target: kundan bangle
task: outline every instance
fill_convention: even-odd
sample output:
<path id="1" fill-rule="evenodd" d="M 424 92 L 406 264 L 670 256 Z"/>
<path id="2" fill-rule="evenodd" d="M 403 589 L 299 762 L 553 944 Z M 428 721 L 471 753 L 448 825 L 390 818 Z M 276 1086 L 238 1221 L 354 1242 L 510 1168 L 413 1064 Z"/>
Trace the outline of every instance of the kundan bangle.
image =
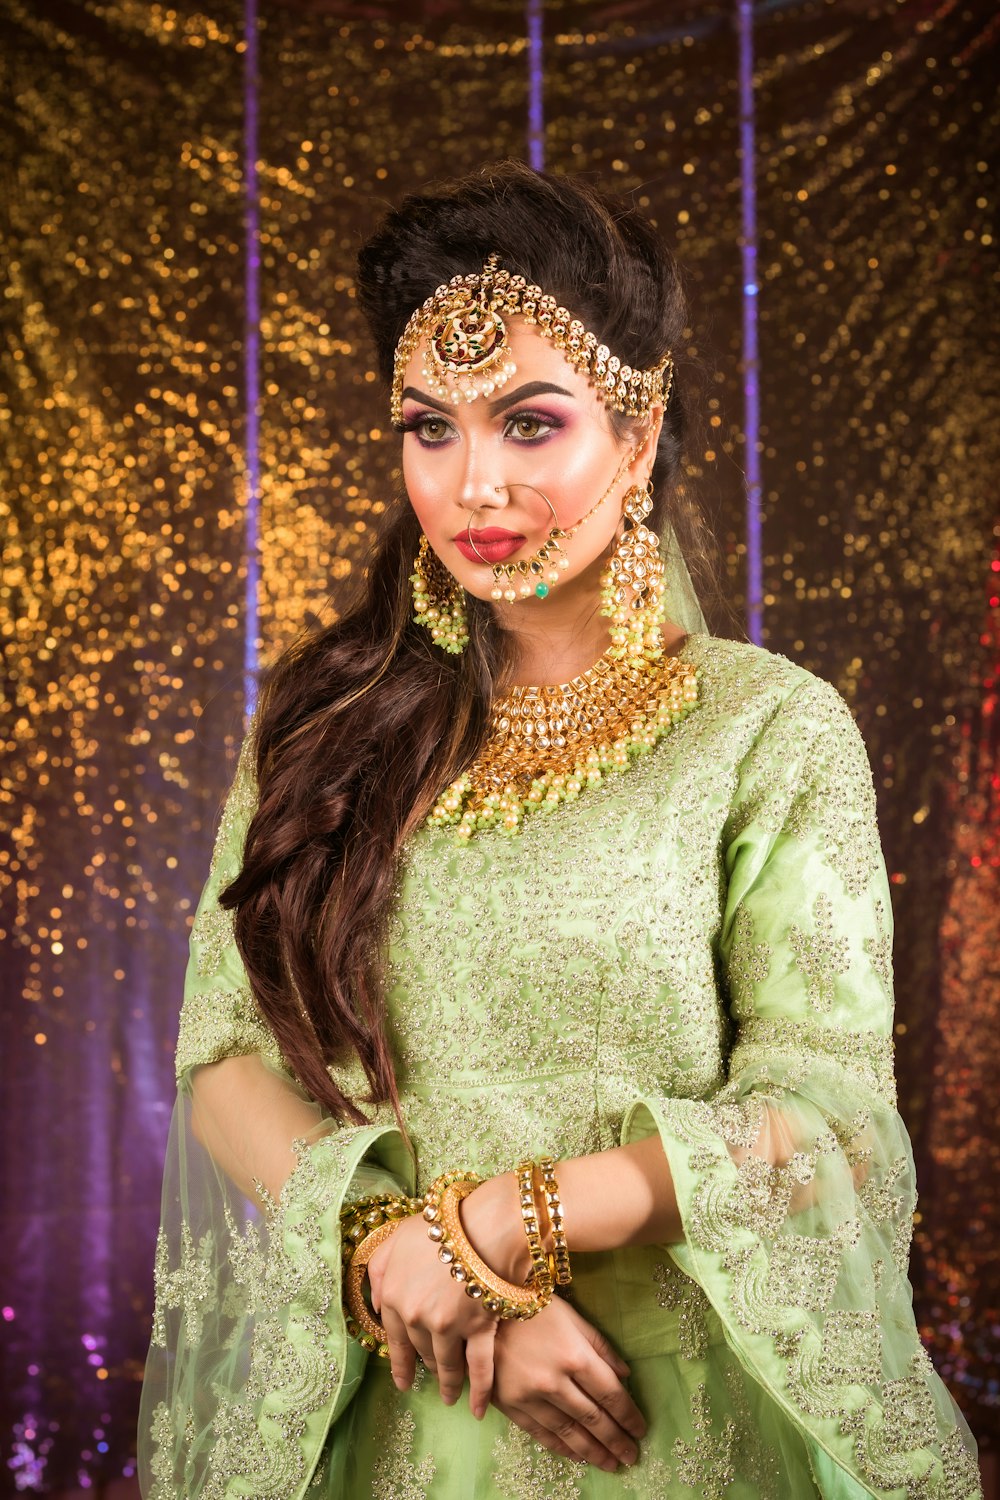
<path id="1" fill-rule="evenodd" d="M 535 1281 L 525 1287 L 506 1281 L 493 1272 L 473 1248 L 462 1227 L 459 1210 L 460 1201 L 476 1189 L 482 1179 L 472 1173 L 446 1173 L 436 1179 L 427 1192 L 423 1214 L 428 1226 L 428 1237 L 436 1244 L 438 1256 L 470 1298 L 481 1301 L 483 1306 L 501 1319 L 526 1319 L 534 1316 L 549 1304 L 552 1294 L 551 1279 L 540 1285 Z"/>
<path id="2" fill-rule="evenodd" d="M 550 1286 L 553 1278 L 541 1236 L 535 1186 L 536 1162 L 528 1160 L 519 1163 L 516 1169 L 520 1200 L 520 1209 L 530 1256 L 534 1281 L 537 1287 Z"/>
<path id="3" fill-rule="evenodd" d="M 340 1216 L 341 1232 L 342 1292 L 346 1325 L 349 1334 L 365 1348 L 385 1359 L 389 1354 L 386 1332 L 366 1303 L 363 1287 L 368 1264 L 375 1251 L 399 1226 L 404 1219 L 420 1212 L 423 1200 L 387 1195 L 362 1199 L 342 1211 Z"/>
<path id="4" fill-rule="evenodd" d="M 568 1286 L 572 1280 L 567 1238 L 565 1232 L 562 1206 L 555 1174 L 554 1162 L 549 1158 L 542 1158 L 538 1164 L 542 1180 L 542 1191 L 547 1210 L 553 1245 L 552 1255 L 555 1280 L 559 1286 Z"/>

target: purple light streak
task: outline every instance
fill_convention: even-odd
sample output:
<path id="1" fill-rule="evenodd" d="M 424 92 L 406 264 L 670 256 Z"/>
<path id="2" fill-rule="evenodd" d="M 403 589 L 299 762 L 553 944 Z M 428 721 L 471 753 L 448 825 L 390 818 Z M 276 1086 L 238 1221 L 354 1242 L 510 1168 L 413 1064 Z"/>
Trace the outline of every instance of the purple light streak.
<path id="1" fill-rule="evenodd" d="M 244 663 L 244 713 L 248 720 L 256 706 L 258 661 L 260 560 L 259 553 L 260 462 L 259 453 L 260 236 L 258 192 L 258 95 L 259 79 L 257 21 L 257 0 L 245 0 L 244 111 L 244 151 L 246 278 L 244 329 L 244 356 L 246 423 L 246 560 Z"/>
<path id="2" fill-rule="evenodd" d="M 762 514 L 762 485 L 759 446 L 760 413 L 759 392 L 757 233 L 753 32 L 753 0 L 737 0 L 739 59 L 742 234 L 743 335 L 746 475 L 747 620 L 749 638 L 758 645 L 763 641 Z"/>
<path id="3" fill-rule="evenodd" d="M 544 169 L 544 123 L 543 108 L 544 86 L 543 57 L 543 0 L 527 0 L 526 17 L 528 40 L 528 79 L 529 87 L 528 110 L 528 134 L 529 166 L 540 171 Z"/>

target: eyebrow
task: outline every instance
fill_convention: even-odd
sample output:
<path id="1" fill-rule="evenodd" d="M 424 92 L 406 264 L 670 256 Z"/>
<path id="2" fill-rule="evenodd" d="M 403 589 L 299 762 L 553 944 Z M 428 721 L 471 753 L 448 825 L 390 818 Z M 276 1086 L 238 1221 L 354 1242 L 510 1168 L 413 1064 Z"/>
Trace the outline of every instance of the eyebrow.
<path id="1" fill-rule="evenodd" d="M 505 392 L 497 399 L 489 403 L 488 407 L 491 417 L 522 400 L 545 394 L 554 394 L 566 396 L 574 400 L 572 392 L 555 384 L 541 381 L 529 382 L 509 393 Z M 407 387 L 402 391 L 401 399 L 412 399 L 447 414 L 452 414 L 456 409 L 419 391 L 413 387 Z"/>

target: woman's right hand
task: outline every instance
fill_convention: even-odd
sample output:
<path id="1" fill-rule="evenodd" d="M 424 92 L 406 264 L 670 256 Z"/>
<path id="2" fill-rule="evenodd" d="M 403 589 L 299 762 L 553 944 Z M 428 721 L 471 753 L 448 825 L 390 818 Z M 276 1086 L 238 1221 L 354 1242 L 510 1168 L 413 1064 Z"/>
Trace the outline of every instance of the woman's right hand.
<path id="1" fill-rule="evenodd" d="M 373 1309 L 386 1330 L 393 1381 L 401 1391 L 412 1387 L 418 1355 L 437 1377 L 442 1398 L 449 1405 L 458 1401 L 468 1372 L 470 1383 L 470 1403 L 474 1410 L 485 1410 L 489 1403 L 493 1377 L 493 1349 L 497 1319 L 483 1308 L 480 1302 L 469 1298 L 441 1262 L 435 1245 L 428 1238 L 426 1221 L 418 1213 L 401 1221 L 398 1228 L 375 1250 L 368 1267 Z"/>
<path id="2" fill-rule="evenodd" d="M 493 1405 L 544 1447 L 567 1458 L 583 1460 L 611 1473 L 622 1463 L 633 1464 L 638 1456 L 638 1441 L 646 1432 L 645 1420 L 622 1383 L 630 1371 L 603 1336 L 565 1300 L 555 1297 L 545 1310 L 529 1321 L 501 1321 L 495 1338 Z"/>

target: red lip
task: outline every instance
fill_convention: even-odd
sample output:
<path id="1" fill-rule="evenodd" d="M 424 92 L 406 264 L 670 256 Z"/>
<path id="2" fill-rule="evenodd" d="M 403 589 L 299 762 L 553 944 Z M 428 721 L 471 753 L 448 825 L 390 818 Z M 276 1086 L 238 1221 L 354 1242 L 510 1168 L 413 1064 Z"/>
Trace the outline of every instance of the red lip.
<path id="1" fill-rule="evenodd" d="M 493 564 L 504 560 L 520 549 L 525 541 L 524 536 L 498 527 L 490 527 L 481 529 L 468 529 L 452 538 L 461 555 L 471 562 L 485 562 Z"/>
<path id="2" fill-rule="evenodd" d="M 520 541 L 524 540 L 523 535 L 498 527 L 488 527 L 482 529 L 470 528 L 458 534 L 453 540 L 473 541 L 478 545 L 484 542 L 504 542 L 516 539 Z"/>

